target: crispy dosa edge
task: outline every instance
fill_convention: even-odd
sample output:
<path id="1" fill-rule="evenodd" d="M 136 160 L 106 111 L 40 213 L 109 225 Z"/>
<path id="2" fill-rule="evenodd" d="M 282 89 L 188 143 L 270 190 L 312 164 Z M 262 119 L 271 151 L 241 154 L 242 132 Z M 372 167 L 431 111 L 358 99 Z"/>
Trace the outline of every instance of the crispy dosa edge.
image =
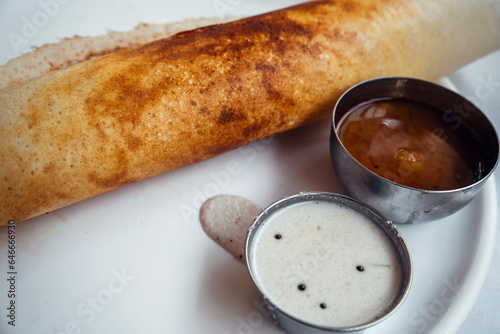
<path id="1" fill-rule="evenodd" d="M 139 46 L 152 41 L 171 36 L 179 32 L 193 29 L 203 26 L 232 21 L 238 19 L 233 17 L 225 17 L 223 18 L 201 18 L 163 24 L 149 24 L 141 23 L 132 30 L 126 31 L 110 31 L 106 35 L 66 38 L 57 43 L 46 44 L 33 50 L 33 51 L 10 60 L 8 63 L 0 66 L 0 88 L 25 81 L 56 70 L 63 68 L 119 50 Z"/>

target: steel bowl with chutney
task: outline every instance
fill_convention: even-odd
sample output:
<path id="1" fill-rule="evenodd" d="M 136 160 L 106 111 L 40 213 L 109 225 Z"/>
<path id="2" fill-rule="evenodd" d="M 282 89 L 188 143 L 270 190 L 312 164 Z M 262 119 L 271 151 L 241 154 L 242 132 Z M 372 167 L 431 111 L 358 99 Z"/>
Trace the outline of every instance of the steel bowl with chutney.
<path id="1" fill-rule="evenodd" d="M 325 192 L 302 192 L 277 201 L 265 208 L 255 219 L 248 232 L 245 251 L 247 265 L 250 275 L 258 290 L 264 306 L 275 324 L 291 334 L 362 333 L 366 330 L 383 322 L 399 309 L 409 292 L 412 279 L 412 263 L 410 253 L 403 238 L 394 225 L 374 209 L 347 196 Z"/>
<path id="2" fill-rule="evenodd" d="M 412 78 L 390 77 L 365 81 L 349 89 L 339 100 L 334 108 L 330 145 L 332 163 L 340 181 L 349 195 L 373 207 L 395 223 L 410 223 L 431 221 L 445 217 L 461 209 L 475 197 L 498 164 L 499 156 L 499 141 L 493 125 L 479 109 L 459 94 L 437 84 Z"/>

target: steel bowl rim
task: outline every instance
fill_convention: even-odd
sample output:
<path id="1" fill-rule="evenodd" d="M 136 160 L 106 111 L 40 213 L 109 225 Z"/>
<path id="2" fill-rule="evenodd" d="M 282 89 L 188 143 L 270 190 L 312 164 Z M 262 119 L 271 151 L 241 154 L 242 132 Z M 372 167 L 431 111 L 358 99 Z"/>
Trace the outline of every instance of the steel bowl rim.
<path id="1" fill-rule="evenodd" d="M 342 149 L 355 163 L 357 165 L 369 173 L 373 177 L 386 181 L 393 185 L 415 192 L 430 194 L 447 194 L 465 191 L 483 184 L 494 172 L 500 162 L 500 140 L 497 132 L 490 120 L 477 106 L 461 95 L 445 87 L 432 82 L 420 79 L 408 77 L 388 76 L 390 77 L 381 77 L 365 80 L 352 86 L 343 93 L 337 101 L 334 107 L 332 115 L 331 135 L 334 135 Z M 379 80 L 408 80 L 422 83 L 434 86 L 438 88 L 447 90 L 471 104 L 486 119 L 495 138 L 499 149 L 496 153 L 496 158 L 494 163 L 489 172 L 478 180 L 467 186 L 453 189 L 441 190 L 422 189 L 408 186 L 398 183 L 379 175 L 370 170 L 353 157 L 349 150 L 344 145 L 342 141 L 339 137 L 335 122 L 335 117 L 337 109 L 345 96 L 361 86 Z"/>

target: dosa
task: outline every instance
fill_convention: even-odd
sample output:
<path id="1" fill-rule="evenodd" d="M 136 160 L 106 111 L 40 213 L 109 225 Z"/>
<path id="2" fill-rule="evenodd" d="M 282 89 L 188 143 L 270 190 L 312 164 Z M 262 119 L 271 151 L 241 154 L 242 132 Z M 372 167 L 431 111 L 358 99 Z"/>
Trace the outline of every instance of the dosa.
<path id="1" fill-rule="evenodd" d="M 119 51 L 47 74 L 0 90 L 0 192 L 2 196 L 0 207 L 0 225 L 6 225 L 9 220 L 21 221 L 152 176 L 209 158 L 250 142 L 328 117 L 337 98 L 350 86 L 367 78 L 397 75 L 434 80 L 471 61 L 500 47 L 498 12 L 493 2 L 486 0 L 459 1 L 455 0 L 345 0 L 325 1 L 311 2 L 266 14 L 224 24 L 209 26 L 181 33 L 134 48 Z"/>

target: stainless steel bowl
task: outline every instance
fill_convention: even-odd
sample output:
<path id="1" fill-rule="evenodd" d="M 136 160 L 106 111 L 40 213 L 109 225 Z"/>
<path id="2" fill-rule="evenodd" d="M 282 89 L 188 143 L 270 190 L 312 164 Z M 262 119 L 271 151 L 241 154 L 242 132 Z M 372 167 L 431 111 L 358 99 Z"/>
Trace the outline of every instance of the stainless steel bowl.
<path id="1" fill-rule="evenodd" d="M 276 325 L 282 328 L 289 333 L 294 334 L 345 333 L 362 333 L 367 329 L 382 322 L 392 315 L 403 303 L 409 292 L 412 279 L 412 263 L 409 251 L 403 239 L 395 226 L 378 212 L 365 204 L 343 195 L 325 192 L 302 192 L 277 201 L 266 208 L 257 216 L 248 232 L 245 251 L 247 267 L 251 277 L 259 292 L 265 308 Z M 323 327 L 310 323 L 286 313 L 276 305 L 275 301 L 264 293 L 256 273 L 257 269 L 253 258 L 257 247 L 254 241 L 257 232 L 262 225 L 277 212 L 299 203 L 321 201 L 339 204 L 362 214 L 386 233 L 394 246 L 399 257 L 402 271 L 401 284 L 397 297 L 383 315 L 370 322 L 348 327 Z"/>
<path id="2" fill-rule="evenodd" d="M 335 107 L 333 114 L 333 121 L 330 140 L 330 150 L 332 162 L 339 179 L 349 195 L 375 208 L 392 221 L 398 223 L 410 223 L 431 221 L 445 217 L 461 209 L 475 197 L 498 164 L 499 156 L 499 144 L 498 137 L 493 126 L 483 113 L 475 106 L 463 97 L 446 88 L 433 83 L 412 78 L 390 77 L 370 80 L 361 83 L 348 90 L 339 100 Z M 460 128 L 483 154 L 484 162 L 481 177 L 471 185 L 462 188 L 450 190 L 425 190 L 408 187 L 391 181 L 376 174 L 363 166 L 349 153 L 342 143 L 337 132 L 339 123 L 344 115 L 352 108 L 358 104 L 380 98 L 406 98 L 426 104 L 441 112 L 446 112 L 447 116 L 460 122 Z"/>

